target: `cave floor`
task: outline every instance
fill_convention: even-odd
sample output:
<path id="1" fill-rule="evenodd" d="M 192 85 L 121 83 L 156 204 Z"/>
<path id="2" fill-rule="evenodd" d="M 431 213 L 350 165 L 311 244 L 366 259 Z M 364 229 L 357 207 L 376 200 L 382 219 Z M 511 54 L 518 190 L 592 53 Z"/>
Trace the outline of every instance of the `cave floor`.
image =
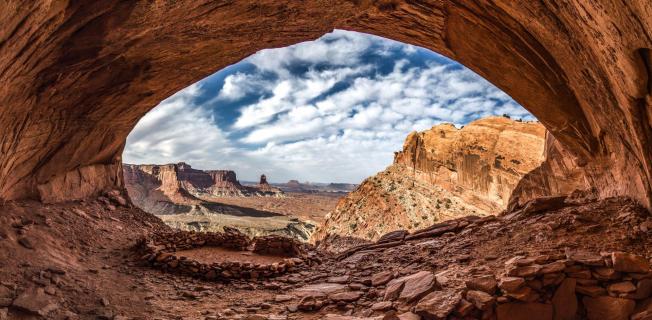
<path id="1" fill-rule="evenodd" d="M 368 279 L 385 271 L 406 275 L 425 270 L 438 274 L 440 283 L 446 290 L 461 290 L 468 279 L 477 275 L 502 273 L 506 261 L 516 256 L 566 253 L 575 251 L 595 253 L 621 250 L 650 257 L 652 248 L 647 226 L 652 222 L 647 211 L 627 199 L 610 199 L 552 211 L 485 219 L 480 223 L 473 223 L 459 232 L 405 242 L 393 247 L 359 251 L 342 260 L 337 260 L 333 254 L 325 254 L 321 264 L 270 280 L 255 282 L 234 281 L 229 283 L 219 283 L 168 274 L 141 266 L 133 248 L 139 238 L 168 229 L 159 219 L 138 209 L 112 206 L 97 200 L 51 205 L 45 205 L 35 202 L 9 202 L 0 206 L 0 320 L 7 311 L 6 319 L 322 319 L 328 314 L 383 317 L 384 311 L 370 311 L 370 306 L 382 299 L 382 288 L 366 288 L 364 297 L 356 302 L 326 305 L 317 312 L 296 312 L 296 307 L 307 289 L 344 291 L 361 290 Z M 19 305 L 19 299 L 32 301 L 32 305 Z"/>
<path id="2" fill-rule="evenodd" d="M 184 257 L 205 264 L 219 263 L 227 261 L 244 263 L 263 264 L 269 264 L 282 262 L 285 257 L 281 256 L 267 255 L 258 254 L 250 251 L 240 251 L 230 250 L 219 247 L 201 247 L 189 250 L 177 251 L 176 250 L 175 255 L 180 257 Z"/>

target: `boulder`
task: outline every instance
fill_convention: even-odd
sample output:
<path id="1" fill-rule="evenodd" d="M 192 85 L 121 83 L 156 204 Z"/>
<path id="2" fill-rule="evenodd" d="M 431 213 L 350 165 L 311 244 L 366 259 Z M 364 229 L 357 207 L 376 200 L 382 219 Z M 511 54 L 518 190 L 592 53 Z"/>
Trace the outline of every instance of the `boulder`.
<path id="1" fill-rule="evenodd" d="M 568 278 L 564 280 L 556 290 L 552 298 L 552 303 L 554 311 L 554 320 L 575 320 L 578 308 L 578 301 L 575 293 L 576 279 Z"/>
<path id="2" fill-rule="evenodd" d="M 541 270 L 541 266 L 539 265 L 531 265 L 527 266 L 522 266 L 512 267 L 512 268 L 508 270 L 508 275 L 514 277 L 531 277 L 537 275 Z"/>
<path id="3" fill-rule="evenodd" d="M 350 279 L 350 276 L 346 275 L 342 275 L 344 276 L 329 277 L 327 280 L 327 282 L 331 283 L 344 284 L 348 283 Z"/>
<path id="4" fill-rule="evenodd" d="M 323 295 L 309 295 L 302 298 L 297 306 L 298 309 L 304 311 L 312 311 L 319 310 L 324 305 L 324 301 L 326 297 Z"/>
<path id="5" fill-rule="evenodd" d="M 390 301 L 383 301 L 375 303 L 371 306 L 371 310 L 376 311 L 385 311 L 390 309 L 393 307 L 393 303 Z"/>
<path id="6" fill-rule="evenodd" d="M 582 300 L 587 312 L 587 318 L 590 320 L 628 320 L 631 314 L 633 313 L 635 306 L 634 300 L 604 296 L 598 297 L 586 297 Z"/>
<path id="7" fill-rule="evenodd" d="M 635 291 L 636 291 L 636 286 L 630 281 L 624 281 L 615 283 L 609 285 L 607 290 L 610 294 L 618 296 L 618 295 L 623 294 L 631 293 Z"/>
<path id="8" fill-rule="evenodd" d="M 371 285 L 375 287 L 378 286 L 387 284 L 388 282 L 394 278 L 394 275 L 392 271 L 384 271 L 379 273 L 375 274 L 371 277 Z"/>
<path id="9" fill-rule="evenodd" d="M 471 290 L 478 290 L 486 292 L 492 294 L 496 291 L 497 287 L 497 281 L 493 275 L 483 276 L 474 278 L 466 282 L 466 286 Z"/>
<path id="10" fill-rule="evenodd" d="M 466 299 L 470 302 L 477 308 L 484 311 L 489 310 L 492 308 L 495 301 L 495 298 L 491 295 L 485 292 L 481 291 L 473 290 L 469 290 L 466 295 Z"/>
<path id="11" fill-rule="evenodd" d="M 424 319 L 429 320 L 434 320 L 445 319 L 456 307 L 462 298 L 460 293 L 449 291 L 435 291 L 430 293 L 420 300 L 415 307 L 414 312 L 419 315 Z"/>
<path id="12" fill-rule="evenodd" d="M 512 292 L 507 292 L 506 295 L 507 296 L 520 301 L 527 302 L 532 302 L 538 299 L 539 298 L 539 294 L 534 290 L 528 286 L 524 286 Z"/>
<path id="13" fill-rule="evenodd" d="M 376 243 L 382 243 L 395 241 L 399 241 L 404 239 L 406 235 L 410 233 L 406 230 L 397 230 L 385 234 L 378 239 Z"/>
<path id="14" fill-rule="evenodd" d="M 606 267 L 602 267 L 598 268 L 594 268 L 593 271 L 593 275 L 596 279 L 604 281 L 611 280 L 619 279 L 621 277 L 621 273 L 612 268 Z"/>
<path id="15" fill-rule="evenodd" d="M 474 308 L 473 304 L 465 299 L 461 299 L 455 309 L 455 314 L 459 316 L 464 317 L 470 314 L 474 309 Z"/>
<path id="16" fill-rule="evenodd" d="M 336 302 L 342 301 L 347 302 L 353 302 L 358 300 L 362 296 L 362 292 L 358 291 L 349 291 L 347 292 L 333 293 L 327 296 L 333 301 Z"/>
<path id="17" fill-rule="evenodd" d="M 576 292 L 590 297 L 595 297 L 602 296 L 607 294 L 607 290 L 602 287 L 594 285 L 584 286 L 580 285 L 576 285 Z"/>
<path id="18" fill-rule="evenodd" d="M 513 292 L 525 285 L 525 279 L 520 277 L 503 277 L 500 281 L 499 286 L 503 291 L 508 292 Z"/>
<path id="19" fill-rule="evenodd" d="M 395 282 L 390 282 L 386 288 L 383 300 L 385 301 L 389 301 L 396 300 L 399 296 L 405 284 L 404 282 L 397 281 Z"/>
<path id="20" fill-rule="evenodd" d="M 398 314 L 398 319 L 401 320 L 421 320 L 421 317 L 418 315 L 414 313 L 410 312 L 406 312 L 399 315 Z"/>
<path id="21" fill-rule="evenodd" d="M 13 302 L 12 307 L 38 316 L 46 317 L 51 312 L 59 308 L 59 306 L 52 296 L 47 295 L 41 287 L 36 289 L 31 289 L 27 290 L 18 296 Z"/>
<path id="22" fill-rule="evenodd" d="M 402 303 L 407 304 L 415 301 L 437 288 L 438 285 L 432 272 L 426 271 L 421 271 L 414 274 L 403 277 L 390 281 L 386 290 L 385 299 L 383 300 L 393 300 L 390 298 L 394 296 L 398 293 L 398 300 Z"/>
<path id="23" fill-rule="evenodd" d="M 650 272 L 650 265 L 647 259 L 643 257 L 636 255 L 628 253 L 622 252 L 613 252 L 611 258 L 612 258 L 613 268 L 617 271 L 623 272 L 640 273 Z"/>
<path id="24" fill-rule="evenodd" d="M 497 320 L 553 320 L 553 306 L 549 304 L 535 303 L 505 303 L 503 304 L 499 304 L 496 309 L 497 316 Z"/>
<path id="25" fill-rule="evenodd" d="M 566 267 L 566 264 L 562 261 L 556 261 L 551 263 L 543 265 L 541 267 L 540 273 L 542 274 L 546 274 L 563 272 Z"/>

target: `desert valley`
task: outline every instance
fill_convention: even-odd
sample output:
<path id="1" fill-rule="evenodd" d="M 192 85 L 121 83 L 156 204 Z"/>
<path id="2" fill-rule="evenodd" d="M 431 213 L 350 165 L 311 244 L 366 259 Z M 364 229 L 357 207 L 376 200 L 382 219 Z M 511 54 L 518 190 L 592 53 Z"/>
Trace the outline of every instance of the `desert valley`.
<path id="1" fill-rule="evenodd" d="M 8 0 L 0 3 L 0 125 L 0 320 L 295 320 L 652 320 L 652 17 L 652 3 L 642 0 L 616 2 L 607 0 L 531 1 L 270 1 L 242 2 L 198 1 L 50 1 Z"/>

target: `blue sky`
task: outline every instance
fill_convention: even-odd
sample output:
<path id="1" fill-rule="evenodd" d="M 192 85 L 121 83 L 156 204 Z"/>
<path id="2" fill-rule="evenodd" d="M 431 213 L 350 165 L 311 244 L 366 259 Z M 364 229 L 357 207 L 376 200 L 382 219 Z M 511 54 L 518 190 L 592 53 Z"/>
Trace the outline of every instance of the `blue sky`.
<path id="1" fill-rule="evenodd" d="M 282 182 L 292 179 L 319 182 L 358 182 L 391 164 L 394 151 L 400 150 L 407 134 L 414 130 L 424 130 L 443 121 L 461 125 L 486 116 L 508 114 L 516 119 L 535 120 L 530 114 L 504 93 L 473 72 L 451 60 L 425 49 L 366 34 L 337 30 L 316 40 L 282 48 L 263 50 L 184 89 L 165 100 L 141 119 L 128 138 L 123 158 L 126 163 L 167 163 L 184 161 L 199 169 L 233 169 L 241 180 L 255 180 L 264 172 L 272 182 Z"/>

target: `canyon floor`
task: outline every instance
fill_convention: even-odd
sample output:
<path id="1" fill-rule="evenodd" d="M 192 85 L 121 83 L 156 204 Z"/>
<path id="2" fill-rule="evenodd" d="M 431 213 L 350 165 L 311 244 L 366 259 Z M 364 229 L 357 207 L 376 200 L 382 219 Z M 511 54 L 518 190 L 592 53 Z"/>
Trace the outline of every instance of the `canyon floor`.
<path id="1" fill-rule="evenodd" d="M 143 266 L 133 248 L 141 237 L 170 230 L 159 218 L 132 207 L 120 205 L 101 199 L 50 205 L 33 202 L 8 202 L 0 205 L 0 319 L 330 319 L 421 319 L 410 312 L 425 307 L 403 297 L 412 290 L 414 294 L 430 292 L 451 296 L 466 294 L 466 299 L 474 302 L 466 319 L 479 318 L 481 304 L 471 296 L 468 281 L 488 276 L 503 280 L 508 265 L 516 258 L 530 263 L 518 263 L 523 266 L 563 259 L 562 269 L 555 273 L 593 288 L 619 281 L 634 281 L 631 273 L 605 280 L 591 280 L 591 274 L 583 263 L 601 264 L 601 252 L 623 251 L 650 257 L 652 219 L 647 211 L 629 199 L 615 198 L 600 201 L 537 203 L 515 212 L 497 217 L 467 217 L 440 223 L 410 235 L 393 236 L 377 244 L 350 249 L 342 254 L 317 252 L 322 262 L 270 280 L 213 282 L 165 273 Z M 434 279 L 401 283 L 399 295 L 392 297 L 392 278 L 424 273 L 437 275 Z M 536 294 L 531 302 L 551 308 L 545 285 L 528 284 Z M 586 292 L 582 303 L 590 303 Z M 645 305 L 638 300 L 638 309 Z M 447 308 L 441 302 L 437 308 Z"/>
<path id="2" fill-rule="evenodd" d="M 334 209 L 340 199 L 346 195 L 346 193 L 340 192 L 286 192 L 284 197 L 218 197 L 211 199 L 216 202 L 229 205 L 254 209 L 286 216 L 292 216 L 304 221 L 311 221 L 316 223 L 322 225 L 327 214 Z"/>
<path id="3" fill-rule="evenodd" d="M 286 236 L 307 242 L 318 227 L 322 225 L 328 212 L 334 209 L 344 193 L 318 192 L 310 193 L 293 192 L 285 193 L 283 197 L 261 197 L 257 196 L 243 197 L 231 196 L 212 197 L 204 196 L 200 205 L 196 205 L 187 213 L 157 215 L 163 222 L 172 227 L 183 230 L 210 231 L 221 232 L 223 227 L 233 227 L 251 236 L 274 234 Z"/>

